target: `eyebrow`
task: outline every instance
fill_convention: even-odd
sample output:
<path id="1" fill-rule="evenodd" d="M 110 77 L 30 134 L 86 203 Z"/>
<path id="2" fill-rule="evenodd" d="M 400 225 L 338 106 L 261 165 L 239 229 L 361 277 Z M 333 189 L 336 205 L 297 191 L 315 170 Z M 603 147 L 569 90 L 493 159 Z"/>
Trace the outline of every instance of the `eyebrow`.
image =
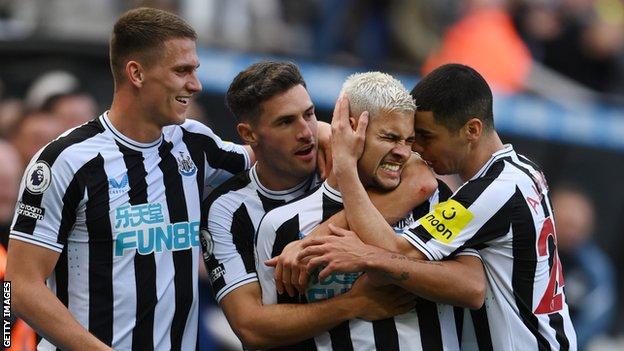
<path id="1" fill-rule="evenodd" d="M 276 122 L 286 118 L 292 118 L 296 116 L 295 114 L 290 114 L 286 115 L 282 115 L 276 118 Z M 315 108 L 313 104 L 305 110 L 304 113 L 308 113 Z"/>

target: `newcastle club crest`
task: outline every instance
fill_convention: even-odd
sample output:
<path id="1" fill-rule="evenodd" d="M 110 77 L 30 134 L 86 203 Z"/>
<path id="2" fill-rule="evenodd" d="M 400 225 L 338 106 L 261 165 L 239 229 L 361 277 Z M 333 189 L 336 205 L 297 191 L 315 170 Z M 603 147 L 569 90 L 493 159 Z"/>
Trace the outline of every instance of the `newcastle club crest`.
<path id="1" fill-rule="evenodd" d="M 178 165 L 178 169 L 180 174 L 184 176 L 192 176 L 196 174 L 197 170 L 197 168 L 192 159 L 190 155 L 186 154 L 182 151 L 179 152 L 180 156 L 176 158 Z"/>

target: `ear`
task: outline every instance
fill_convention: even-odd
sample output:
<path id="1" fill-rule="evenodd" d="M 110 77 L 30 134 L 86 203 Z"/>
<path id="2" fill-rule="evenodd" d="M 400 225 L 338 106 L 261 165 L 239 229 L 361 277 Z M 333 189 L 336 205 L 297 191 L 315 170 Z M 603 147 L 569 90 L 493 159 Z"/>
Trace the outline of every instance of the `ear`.
<path id="1" fill-rule="evenodd" d="M 477 118 L 472 118 L 466 122 L 464 126 L 462 131 L 465 135 L 468 141 L 473 142 L 479 140 L 483 132 L 483 124 L 481 120 Z"/>
<path id="2" fill-rule="evenodd" d="M 238 123 L 236 127 L 238 133 L 241 138 L 244 142 L 245 143 L 251 146 L 255 146 L 257 143 L 257 137 L 253 130 L 252 126 L 248 123 Z"/>
<path id="3" fill-rule="evenodd" d="M 129 82 L 134 86 L 138 88 L 142 87 L 144 80 L 144 68 L 139 62 L 135 61 L 128 61 L 125 67 L 125 72 Z"/>

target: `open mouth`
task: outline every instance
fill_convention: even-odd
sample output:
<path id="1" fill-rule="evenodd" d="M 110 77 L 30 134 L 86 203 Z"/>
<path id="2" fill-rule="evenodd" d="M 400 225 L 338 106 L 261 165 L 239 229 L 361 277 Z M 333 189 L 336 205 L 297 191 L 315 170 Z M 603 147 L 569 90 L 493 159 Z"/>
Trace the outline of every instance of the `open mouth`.
<path id="1" fill-rule="evenodd" d="M 382 163 L 380 166 L 381 169 L 385 171 L 392 172 L 397 172 L 400 170 L 401 166 L 400 164 L 392 163 Z"/>
<path id="2" fill-rule="evenodd" d="M 178 96 L 179 97 L 175 97 L 175 100 L 180 103 L 184 105 L 188 105 L 190 102 L 190 97 L 186 97 Z"/>
<path id="3" fill-rule="evenodd" d="M 312 152 L 314 145 L 312 144 L 308 146 L 296 152 L 295 151 L 295 155 L 300 156 L 304 156 L 308 155 Z"/>

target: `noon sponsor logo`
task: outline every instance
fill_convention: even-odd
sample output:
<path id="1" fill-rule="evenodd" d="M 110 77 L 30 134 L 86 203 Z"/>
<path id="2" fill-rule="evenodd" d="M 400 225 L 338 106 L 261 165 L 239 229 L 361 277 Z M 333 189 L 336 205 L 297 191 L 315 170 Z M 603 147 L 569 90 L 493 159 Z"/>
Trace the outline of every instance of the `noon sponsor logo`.
<path id="1" fill-rule="evenodd" d="M 43 220 L 45 215 L 45 209 L 36 206 L 25 204 L 21 202 L 18 202 L 17 208 L 17 212 L 18 214 L 38 220 Z"/>
<path id="2" fill-rule="evenodd" d="M 420 224 L 437 240 L 447 244 L 453 241 L 465 226 L 473 219 L 474 215 L 460 203 L 451 199 L 435 206 L 433 211 L 419 219 Z"/>

